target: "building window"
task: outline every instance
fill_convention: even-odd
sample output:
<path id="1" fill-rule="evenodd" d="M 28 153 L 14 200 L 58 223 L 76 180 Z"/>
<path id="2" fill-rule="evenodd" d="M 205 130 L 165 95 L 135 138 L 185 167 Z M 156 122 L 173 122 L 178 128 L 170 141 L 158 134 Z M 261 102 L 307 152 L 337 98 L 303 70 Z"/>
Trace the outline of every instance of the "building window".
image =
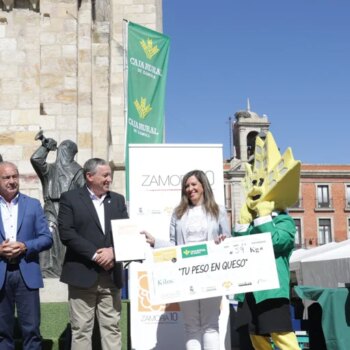
<path id="1" fill-rule="evenodd" d="M 320 208 L 329 208 L 331 207 L 329 191 L 329 186 L 327 185 L 318 185 L 317 188 L 317 207 Z"/>
<path id="2" fill-rule="evenodd" d="M 331 219 L 319 219 L 318 237 L 318 241 L 319 245 L 327 244 L 328 243 L 332 242 Z"/>
<path id="3" fill-rule="evenodd" d="M 346 208 L 349 209 L 350 207 L 350 185 L 347 185 L 346 188 Z"/>
<path id="4" fill-rule="evenodd" d="M 296 247 L 300 248 L 302 245 L 302 241 L 301 224 L 301 219 L 299 218 L 294 218 L 295 226 L 296 226 L 295 243 Z"/>

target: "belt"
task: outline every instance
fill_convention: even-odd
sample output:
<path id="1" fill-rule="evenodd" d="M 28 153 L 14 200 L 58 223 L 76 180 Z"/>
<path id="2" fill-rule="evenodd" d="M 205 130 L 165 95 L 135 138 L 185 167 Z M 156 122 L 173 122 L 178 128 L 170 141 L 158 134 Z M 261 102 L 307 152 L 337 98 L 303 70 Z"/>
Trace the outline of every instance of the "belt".
<path id="1" fill-rule="evenodd" d="M 46 202 L 55 202 L 53 203 L 58 202 L 60 201 L 60 198 L 47 198 L 43 201 Z"/>
<path id="2" fill-rule="evenodd" d="M 14 271 L 19 270 L 19 263 L 20 259 L 18 257 L 16 258 L 7 259 L 7 270 L 10 271 Z"/>
<path id="3" fill-rule="evenodd" d="M 9 258 L 11 259 L 7 259 L 6 261 L 8 265 L 18 265 L 20 261 L 20 259 L 18 258 Z"/>
<path id="4" fill-rule="evenodd" d="M 7 267 L 7 271 L 15 271 L 19 270 L 19 264 L 8 264 Z"/>

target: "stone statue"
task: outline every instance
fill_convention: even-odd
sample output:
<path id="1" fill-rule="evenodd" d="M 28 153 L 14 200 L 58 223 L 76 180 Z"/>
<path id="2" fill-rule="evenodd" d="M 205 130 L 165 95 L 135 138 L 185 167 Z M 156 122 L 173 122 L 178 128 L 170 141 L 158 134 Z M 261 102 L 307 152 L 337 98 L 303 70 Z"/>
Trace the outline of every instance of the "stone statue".
<path id="1" fill-rule="evenodd" d="M 44 204 L 44 209 L 54 241 L 52 248 L 50 250 L 42 252 L 40 258 L 40 263 L 44 277 L 60 277 L 62 265 L 65 253 L 65 249 L 60 240 L 58 232 L 57 218 L 58 212 L 60 195 L 64 192 L 84 186 L 85 182 L 82 167 L 73 159 L 78 151 L 76 143 L 70 140 L 62 141 L 57 148 L 57 142 L 53 139 L 44 137 L 41 129 L 34 139 L 41 140 L 41 145 L 34 153 L 31 158 L 31 163 L 35 171 L 39 177 L 42 185 Z M 56 162 L 47 164 L 46 159 L 50 151 L 57 151 Z"/>

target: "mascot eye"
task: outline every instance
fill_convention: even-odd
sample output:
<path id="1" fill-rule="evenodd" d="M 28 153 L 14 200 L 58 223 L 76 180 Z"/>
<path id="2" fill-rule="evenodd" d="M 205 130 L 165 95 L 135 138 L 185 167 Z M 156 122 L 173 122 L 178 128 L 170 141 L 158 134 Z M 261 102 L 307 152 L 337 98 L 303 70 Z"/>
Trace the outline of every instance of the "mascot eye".
<path id="1" fill-rule="evenodd" d="M 259 180 L 259 186 L 262 186 L 264 182 L 264 180 L 265 179 L 261 178 Z"/>
<path id="2" fill-rule="evenodd" d="M 257 184 L 257 180 L 253 180 L 252 183 L 253 186 L 256 186 Z"/>

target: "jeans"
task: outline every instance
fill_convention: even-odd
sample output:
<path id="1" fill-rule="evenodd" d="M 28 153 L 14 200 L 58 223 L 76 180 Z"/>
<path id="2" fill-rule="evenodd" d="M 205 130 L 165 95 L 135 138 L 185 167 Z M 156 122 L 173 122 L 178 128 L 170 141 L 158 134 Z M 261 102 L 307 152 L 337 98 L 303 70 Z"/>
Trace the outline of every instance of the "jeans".
<path id="1" fill-rule="evenodd" d="M 181 310 L 183 314 L 185 329 L 186 350 L 219 350 L 220 346 L 219 331 L 219 322 L 220 308 L 222 297 L 220 296 L 211 298 L 181 302 Z"/>

